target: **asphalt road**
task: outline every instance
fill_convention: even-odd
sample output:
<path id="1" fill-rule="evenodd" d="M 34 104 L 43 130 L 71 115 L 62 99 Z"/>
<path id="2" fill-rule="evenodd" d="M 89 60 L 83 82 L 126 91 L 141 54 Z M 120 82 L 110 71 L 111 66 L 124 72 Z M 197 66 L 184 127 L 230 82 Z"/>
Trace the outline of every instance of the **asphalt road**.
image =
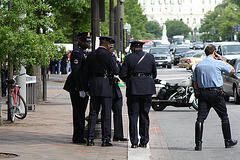
<path id="1" fill-rule="evenodd" d="M 207 119 L 204 124 L 203 141 L 203 149 L 201 152 L 193 150 L 195 146 L 194 139 L 194 128 L 197 112 L 194 110 L 187 107 L 176 108 L 176 107 L 169 106 L 163 111 L 157 112 L 152 110 L 152 112 L 156 112 L 156 115 L 158 123 L 168 147 L 171 156 L 172 157 L 168 159 L 177 160 L 236 160 L 240 160 L 240 144 L 234 147 L 228 149 L 224 148 L 224 142 L 221 129 L 221 122 L 217 115 L 213 109 L 211 110 Z M 182 79 L 186 78 L 191 75 L 186 69 L 175 66 L 171 69 L 158 68 L 158 78 L 165 80 L 172 83 L 176 83 L 181 81 Z M 230 102 L 227 103 L 228 110 L 231 126 L 233 140 L 234 139 L 240 140 L 240 127 L 239 123 L 240 119 L 240 106 L 233 103 L 230 98 Z"/>

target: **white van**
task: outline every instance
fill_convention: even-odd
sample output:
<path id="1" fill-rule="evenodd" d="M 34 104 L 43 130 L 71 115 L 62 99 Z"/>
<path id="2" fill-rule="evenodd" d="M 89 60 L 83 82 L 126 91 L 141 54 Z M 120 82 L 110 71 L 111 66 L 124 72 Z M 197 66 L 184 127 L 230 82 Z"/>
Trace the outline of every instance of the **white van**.
<path id="1" fill-rule="evenodd" d="M 240 57 L 240 43 L 238 42 L 221 42 L 217 49 L 217 53 L 221 55 L 224 60 L 228 62 L 229 61 L 234 58 L 236 58 Z"/>

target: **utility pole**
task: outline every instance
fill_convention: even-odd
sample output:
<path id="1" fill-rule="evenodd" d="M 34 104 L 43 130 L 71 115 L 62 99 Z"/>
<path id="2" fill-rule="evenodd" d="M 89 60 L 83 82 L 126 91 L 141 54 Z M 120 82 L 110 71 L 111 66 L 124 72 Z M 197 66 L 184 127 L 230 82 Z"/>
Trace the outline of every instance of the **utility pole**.
<path id="1" fill-rule="evenodd" d="M 100 35 L 100 25 L 99 10 L 99 1 L 101 0 L 91 0 L 91 18 L 92 16 L 91 20 L 92 24 L 91 22 L 92 34 L 92 50 L 95 50 L 96 41 L 96 37 L 99 37 Z"/>
<path id="2" fill-rule="evenodd" d="M 110 13 L 110 22 L 109 29 L 110 33 L 109 34 L 110 36 L 114 36 L 114 0 L 110 0 L 110 7 L 109 5 Z"/>

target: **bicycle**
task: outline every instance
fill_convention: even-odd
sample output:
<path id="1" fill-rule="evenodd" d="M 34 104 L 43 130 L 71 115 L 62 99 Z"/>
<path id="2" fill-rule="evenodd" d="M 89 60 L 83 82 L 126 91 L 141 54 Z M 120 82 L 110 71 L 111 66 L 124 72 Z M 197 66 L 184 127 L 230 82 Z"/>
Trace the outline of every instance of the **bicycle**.
<path id="1" fill-rule="evenodd" d="M 21 88 L 16 82 L 16 78 L 25 74 L 24 72 L 23 74 L 15 75 L 14 74 L 13 79 L 5 80 L 9 88 L 10 86 L 11 91 L 9 96 L 10 96 L 8 102 L 10 114 L 11 122 L 14 122 L 16 116 L 19 119 L 24 119 L 26 117 L 27 113 L 27 107 L 25 101 L 21 95 L 20 94 L 20 88 Z"/>

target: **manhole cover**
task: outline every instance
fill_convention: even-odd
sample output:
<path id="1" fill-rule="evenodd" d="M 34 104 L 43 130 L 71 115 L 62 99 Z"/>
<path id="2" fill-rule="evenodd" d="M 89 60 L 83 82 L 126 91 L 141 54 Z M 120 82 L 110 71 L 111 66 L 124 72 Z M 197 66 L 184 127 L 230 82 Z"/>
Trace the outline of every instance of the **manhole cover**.
<path id="1" fill-rule="evenodd" d="M 10 153 L 0 153 L 0 159 L 7 158 L 13 158 L 18 157 L 18 155 Z"/>

